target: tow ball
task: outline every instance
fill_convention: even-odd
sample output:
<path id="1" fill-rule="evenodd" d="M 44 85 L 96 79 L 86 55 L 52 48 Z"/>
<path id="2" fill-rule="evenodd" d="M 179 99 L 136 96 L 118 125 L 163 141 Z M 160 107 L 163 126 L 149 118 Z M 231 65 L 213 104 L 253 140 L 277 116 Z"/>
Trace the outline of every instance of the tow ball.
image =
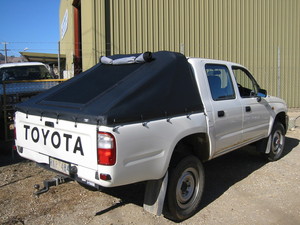
<path id="1" fill-rule="evenodd" d="M 37 191 L 35 192 L 34 193 L 35 196 L 38 196 L 42 194 L 47 192 L 51 186 L 58 186 L 58 185 L 72 181 L 72 179 L 70 177 L 61 175 L 57 175 L 57 176 L 53 178 L 48 180 L 44 180 L 43 183 L 44 186 L 41 190 L 39 184 L 35 184 L 34 187 Z"/>

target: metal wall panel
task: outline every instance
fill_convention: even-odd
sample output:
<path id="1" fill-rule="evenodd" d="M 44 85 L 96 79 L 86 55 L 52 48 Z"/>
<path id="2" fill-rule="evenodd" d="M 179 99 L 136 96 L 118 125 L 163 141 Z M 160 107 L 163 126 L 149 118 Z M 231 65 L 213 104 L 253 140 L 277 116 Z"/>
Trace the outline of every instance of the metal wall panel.
<path id="1" fill-rule="evenodd" d="M 60 2 L 60 10 L 59 15 L 60 21 L 59 25 L 60 33 L 60 53 L 66 55 L 66 71 L 69 71 L 69 76 L 73 76 L 73 72 L 74 68 L 73 63 L 74 43 L 74 24 L 73 17 L 74 19 L 73 11 L 72 0 L 64 0 Z M 62 35 L 61 30 L 61 26 L 63 19 L 66 14 L 68 15 L 67 17 L 66 30 L 65 35 Z"/>
<path id="2" fill-rule="evenodd" d="M 300 45 L 299 41 L 300 33 L 300 0 L 294 0 L 107 0 L 83 0 L 82 5 L 82 40 L 83 66 L 85 70 L 98 62 L 99 57 L 106 54 L 108 47 L 111 54 L 139 53 L 137 52 L 167 50 L 181 52 L 188 56 L 221 59 L 240 63 L 249 68 L 263 88 L 267 89 L 269 94 L 284 98 L 288 103 L 289 107 L 300 107 L 299 89 L 300 85 L 300 78 L 298 74 L 300 67 Z M 109 21 L 105 20 L 105 2 L 109 4 Z M 61 3 L 60 18 L 67 7 L 65 3 Z M 66 38 L 66 43 L 62 42 L 62 48 L 67 47 L 68 42 L 72 42 L 71 38 Z M 107 40 L 105 30 L 110 32 L 110 40 Z M 70 5 L 71 0 L 62 0 Z M 66 52 L 67 58 L 72 54 Z M 69 29 L 68 33 L 74 32 Z"/>
<path id="3" fill-rule="evenodd" d="M 85 70 L 89 68 L 99 62 L 99 58 L 101 55 L 105 55 L 105 18 L 104 1 L 90 0 L 82 0 L 81 8 L 82 14 L 82 47 L 83 69 Z"/>
<path id="4" fill-rule="evenodd" d="M 300 79 L 297 73 L 300 68 L 299 24 L 300 0 L 294 0 L 217 0 L 111 0 L 112 54 L 149 51 L 168 50 L 181 52 L 188 56 L 220 59 L 238 62 L 248 67 L 261 85 L 268 90 L 270 94 L 284 98 L 288 103 L 289 107 L 300 107 L 299 92 Z"/>

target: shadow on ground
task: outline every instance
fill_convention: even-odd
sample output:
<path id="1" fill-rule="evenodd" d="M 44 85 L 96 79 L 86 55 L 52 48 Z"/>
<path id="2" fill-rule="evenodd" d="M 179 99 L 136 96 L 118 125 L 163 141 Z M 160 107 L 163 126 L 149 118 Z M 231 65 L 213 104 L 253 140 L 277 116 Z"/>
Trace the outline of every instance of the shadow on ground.
<path id="1" fill-rule="evenodd" d="M 206 175 L 205 188 L 200 206 L 200 210 L 214 201 L 218 198 L 232 186 L 245 178 L 255 171 L 267 164 L 267 162 L 261 154 L 256 151 L 254 146 L 248 146 L 205 163 L 204 166 Z M 109 211 L 127 204 L 134 204 L 143 207 L 143 203 L 145 187 L 145 183 L 140 183 L 107 189 L 102 192 L 120 199 L 120 202 L 108 208 L 96 213 L 96 216 L 101 215 Z M 299 140 L 292 138 L 286 137 L 286 141 L 285 152 L 283 157 L 287 155 L 299 144 Z"/>
<path id="2" fill-rule="evenodd" d="M 238 150 L 225 155 L 219 158 L 210 161 L 204 164 L 206 175 L 206 181 L 205 188 L 202 199 L 201 208 L 204 208 L 218 198 L 232 186 L 236 183 L 242 180 L 248 176 L 268 163 L 265 159 L 261 153 L 257 152 L 254 146 L 248 146 Z M 286 137 L 286 141 L 285 150 L 283 157 L 287 155 L 299 144 L 299 140 L 292 138 Z"/>
<path id="3" fill-rule="evenodd" d="M 0 141 L 0 167 L 14 164 L 26 160 L 21 157 L 20 157 L 16 151 L 12 150 L 12 149 L 14 142 L 6 142 Z"/>

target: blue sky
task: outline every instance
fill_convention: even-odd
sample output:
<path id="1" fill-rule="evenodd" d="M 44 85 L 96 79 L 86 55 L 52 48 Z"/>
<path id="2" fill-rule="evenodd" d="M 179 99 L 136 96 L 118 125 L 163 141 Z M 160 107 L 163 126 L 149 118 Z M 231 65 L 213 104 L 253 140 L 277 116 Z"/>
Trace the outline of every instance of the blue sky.
<path id="1" fill-rule="evenodd" d="M 9 49 L 8 54 L 9 55 L 19 56 L 19 52 L 24 50 L 25 48 L 29 48 L 25 51 L 31 52 L 58 53 L 59 29 L 59 10 L 60 0 L 0 0 L 1 15 L 0 24 L 0 50 L 4 49 L 2 42 L 8 42 L 7 49 Z M 3 55 L 5 52 L 0 51 Z"/>

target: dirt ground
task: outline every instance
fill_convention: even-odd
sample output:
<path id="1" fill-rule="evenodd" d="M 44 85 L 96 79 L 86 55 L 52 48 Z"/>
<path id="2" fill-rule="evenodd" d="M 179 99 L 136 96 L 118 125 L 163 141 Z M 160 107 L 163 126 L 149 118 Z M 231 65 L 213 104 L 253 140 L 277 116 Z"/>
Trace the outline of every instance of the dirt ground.
<path id="1" fill-rule="evenodd" d="M 266 163 L 252 147 L 244 148 L 213 160 L 204 164 L 206 175 L 206 184 L 200 211 L 196 215 L 180 224 L 282 224 L 300 224 L 300 147 L 299 143 L 300 133 L 300 127 L 296 127 L 287 133 L 285 156 L 277 162 Z M 33 196 L 34 184 L 42 184 L 43 180 L 53 178 L 55 174 L 38 167 L 34 163 L 17 158 L 12 162 L 9 156 L 0 156 L 0 225 L 23 224 L 37 225 L 46 224 L 152 224 L 176 224 L 163 216 L 157 217 L 143 210 L 143 195 L 145 187 L 143 183 L 110 189 L 100 192 L 86 190 L 75 182 L 70 182 L 51 188 L 50 191 L 37 197 Z"/>

